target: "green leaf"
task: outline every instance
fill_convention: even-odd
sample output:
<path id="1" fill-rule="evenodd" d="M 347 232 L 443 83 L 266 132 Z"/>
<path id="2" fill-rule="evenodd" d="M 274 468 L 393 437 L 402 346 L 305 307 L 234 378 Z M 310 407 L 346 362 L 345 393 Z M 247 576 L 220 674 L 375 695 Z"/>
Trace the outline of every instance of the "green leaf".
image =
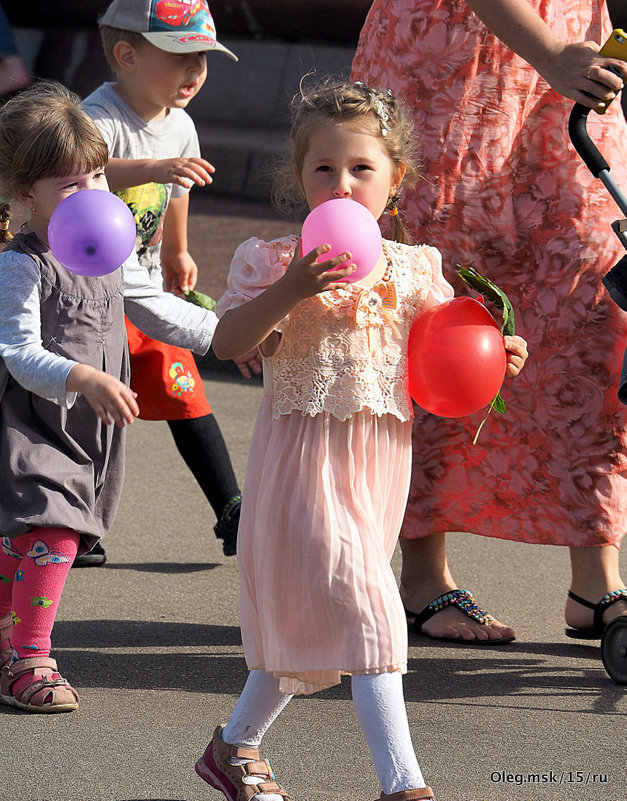
<path id="1" fill-rule="evenodd" d="M 493 400 L 490 405 L 495 411 L 501 414 L 505 414 L 507 407 L 505 400 L 502 397 L 499 392 Z"/>
<path id="2" fill-rule="evenodd" d="M 501 334 L 510 336 L 515 334 L 514 313 L 512 304 L 504 291 L 491 281 L 477 272 L 473 267 L 465 267 L 458 265 L 458 274 L 464 281 L 497 307 L 502 313 Z M 507 406 L 499 391 L 490 404 L 474 436 L 473 444 L 476 444 L 480 433 L 492 409 L 500 414 L 505 414 Z"/>
<path id="3" fill-rule="evenodd" d="M 505 335 L 513 335 L 515 331 L 513 307 L 505 292 L 490 280 L 481 275 L 472 267 L 465 267 L 458 265 L 458 275 L 470 286 L 478 291 L 486 298 L 497 306 L 502 314 L 502 319 L 501 332 Z"/>
<path id="4" fill-rule="evenodd" d="M 216 301 L 206 294 L 193 290 L 191 290 L 185 293 L 185 299 L 194 304 L 195 305 L 202 307 L 210 311 L 215 311 Z"/>

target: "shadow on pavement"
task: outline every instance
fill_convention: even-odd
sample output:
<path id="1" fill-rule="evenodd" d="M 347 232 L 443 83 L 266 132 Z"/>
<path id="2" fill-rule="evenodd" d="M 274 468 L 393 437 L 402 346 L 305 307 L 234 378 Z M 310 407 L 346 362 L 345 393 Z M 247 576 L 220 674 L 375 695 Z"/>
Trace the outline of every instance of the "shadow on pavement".
<path id="1" fill-rule="evenodd" d="M 239 626 L 221 626 L 169 621 L 146 621 L 112 620 L 58 621 L 54 627 L 56 648 L 124 648 L 223 646 L 242 646 Z M 138 657 L 142 655 L 130 654 Z"/>
<path id="2" fill-rule="evenodd" d="M 148 563 L 118 563 L 108 562 L 98 569 L 106 569 L 133 570 L 143 572 L 148 572 L 172 574 L 184 574 L 200 572 L 211 570 L 222 566 L 221 563 L 180 563 L 164 562 L 160 563 L 156 562 Z"/>
<path id="3" fill-rule="evenodd" d="M 243 657 L 239 654 L 216 656 L 201 652 L 195 654 L 175 652 L 146 653 L 140 652 L 126 653 L 86 650 L 55 649 L 56 655 L 63 667 L 63 674 L 69 678 L 78 691 L 110 689 L 128 691 L 141 691 L 149 695 L 164 690 L 189 693 L 230 695 L 239 696 L 244 686 L 248 673 Z"/>

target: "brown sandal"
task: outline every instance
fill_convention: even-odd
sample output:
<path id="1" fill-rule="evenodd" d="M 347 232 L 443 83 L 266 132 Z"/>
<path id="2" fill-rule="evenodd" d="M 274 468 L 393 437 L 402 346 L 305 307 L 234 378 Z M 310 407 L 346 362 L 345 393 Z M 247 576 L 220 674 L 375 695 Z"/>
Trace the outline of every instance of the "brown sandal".
<path id="1" fill-rule="evenodd" d="M 56 660 L 46 657 L 29 657 L 3 665 L 0 680 L 0 702 L 29 712 L 42 713 L 52 713 L 72 711 L 78 708 L 79 697 L 73 687 L 58 673 Z"/>
<path id="2" fill-rule="evenodd" d="M 433 792 L 430 787 L 426 787 L 422 788 L 419 788 L 401 791 L 387 795 L 381 795 L 379 801 L 429 801 L 434 799 Z"/>
<path id="3" fill-rule="evenodd" d="M 222 792 L 229 801 L 249 801 L 256 796 L 269 793 L 282 796 L 283 801 L 291 801 L 283 786 L 278 784 L 267 760 L 260 760 L 258 748 L 243 748 L 225 743 L 221 736 L 223 726 L 218 726 L 203 756 L 196 762 L 195 769 L 197 774 L 212 787 Z M 229 762 L 231 757 L 252 760 L 244 764 L 234 765 Z M 253 777 L 260 780 L 254 783 L 246 783 L 244 779 Z"/>

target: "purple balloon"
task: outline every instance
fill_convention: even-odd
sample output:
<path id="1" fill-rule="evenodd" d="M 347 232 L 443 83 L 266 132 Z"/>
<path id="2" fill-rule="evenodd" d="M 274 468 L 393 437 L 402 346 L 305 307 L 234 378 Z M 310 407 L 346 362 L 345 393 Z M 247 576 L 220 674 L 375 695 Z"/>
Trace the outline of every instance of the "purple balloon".
<path id="1" fill-rule="evenodd" d="M 76 192 L 63 200 L 54 210 L 49 221 L 48 236 L 50 250 L 60 263 L 73 273 L 84 276 L 101 276 L 112 272 L 122 265 L 134 249 L 137 234 L 135 221 L 129 207 L 118 197 L 108 191 L 89 189 Z"/>
<path id="2" fill-rule="evenodd" d="M 323 255 L 319 260 L 327 260 L 348 251 L 352 254 L 351 263 L 355 263 L 357 270 L 342 281 L 354 282 L 363 278 L 373 270 L 381 254 L 382 238 L 377 220 L 365 206 L 348 198 L 336 198 L 324 202 L 313 209 L 304 221 L 301 234 L 303 255 L 309 252 L 314 248 L 323 244 L 330 244 L 332 249 Z"/>

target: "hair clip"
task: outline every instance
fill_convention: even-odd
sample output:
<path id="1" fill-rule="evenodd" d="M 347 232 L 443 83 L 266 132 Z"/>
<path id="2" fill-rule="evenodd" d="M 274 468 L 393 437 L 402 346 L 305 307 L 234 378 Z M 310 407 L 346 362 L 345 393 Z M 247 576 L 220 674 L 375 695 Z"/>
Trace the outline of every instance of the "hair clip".
<path id="1" fill-rule="evenodd" d="M 391 130 L 391 126 L 389 124 L 389 115 L 385 105 L 381 99 L 371 88 L 366 86 L 360 81 L 354 81 L 355 85 L 362 87 L 368 94 L 373 105 L 375 113 L 379 120 L 381 131 L 381 135 L 385 137 Z M 394 97 L 392 91 L 388 89 L 387 93 L 390 98 Z"/>

